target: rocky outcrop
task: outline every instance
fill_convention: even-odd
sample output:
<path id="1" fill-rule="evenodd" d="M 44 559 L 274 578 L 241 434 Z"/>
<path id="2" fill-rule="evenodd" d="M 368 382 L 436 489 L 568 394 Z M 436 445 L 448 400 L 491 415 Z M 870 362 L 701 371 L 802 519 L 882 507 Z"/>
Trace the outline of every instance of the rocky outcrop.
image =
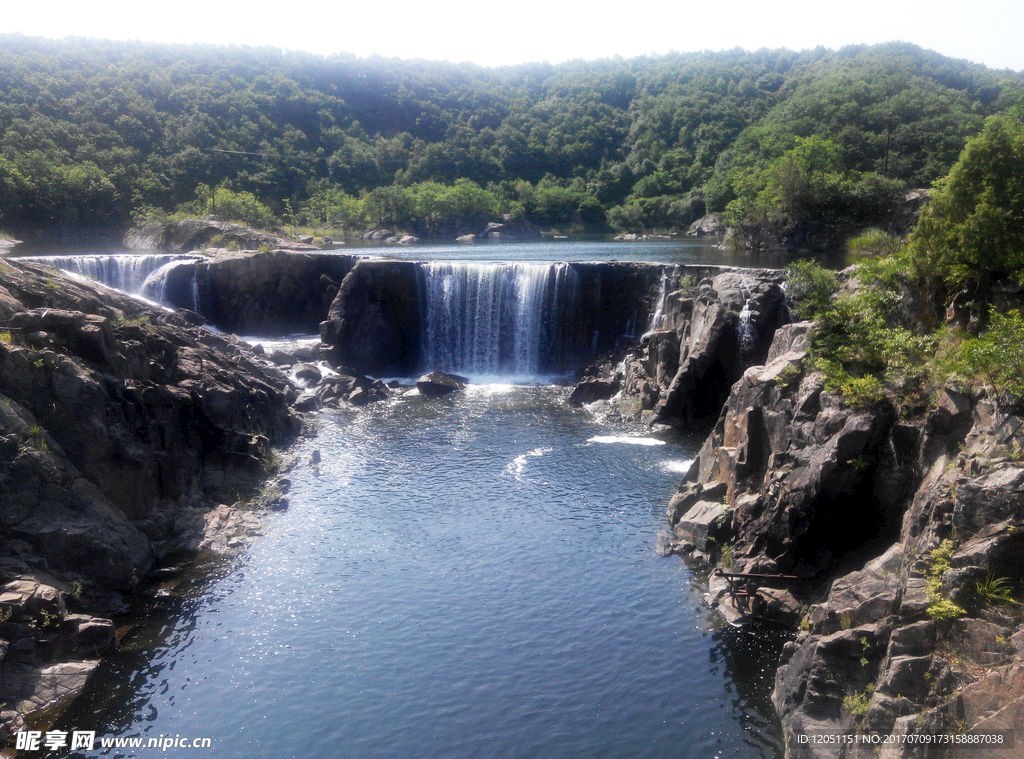
<path id="1" fill-rule="evenodd" d="M 188 545 L 204 528 L 203 514 L 209 505 L 251 490 L 267 475 L 270 446 L 298 433 L 298 422 L 287 404 L 293 392 L 284 376 L 264 365 L 243 342 L 194 327 L 190 321 L 97 286 L 66 278 L 50 268 L 26 263 L 0 262 L 0 398 L 0 636 L 0 695 L 8 725 L 22 713 L 75 690 L 92 669 L 92 662 L 110 641 L 110 623 L 98 618 L 124 609 L 123 593 L 132 589 L 163 554 Z M 62 684 L 54 691 L 37 689 L 54 682 Z"/>
<path id="2" fill-rule="evenodd" d="M 490 221 L 476 235 L 478 239 L 503 240 L 514 240 L 535 239 L 539 237 L 540 233 L 537 227 L 523 217 L 517 217 L 510 214 L 505 214 L 500 221 Z"/>
<path id="3" fill-rule="evenodd" d="M 219 329 L 239 334 L 268 336 L 316 333 L 320 324 L 326 317 L 342 280 L 355 263 L 353 256 L 276 250 L 268 252 L 246 251 L 220 253 L 210 259 L 182 262 L 166 269 L 160 296 L 163 302 L 199 313 Z"/>
<path id="4" fill-rule="evenodd" d="M 902 420 L 888 400 L 855 409 L 827 391 L 822 377 L 805 366 L 811 323 L 780 327 L 764 364 L 747 369 L 732 389 L 717 423 L 668 509 L 673 533 L 660 539 L 668 550 L 730 563 L 737 573 L 791 575 L 807 581 L 789 583 L 787 604 L 763 586 L 752 599 L 721 592 L 716 600 L 731 619 L 757 613 L 783 620 L 801 603 L 806 609 L 797 638 L 784 649 L 772 696 L 787 738 L 787 757 L 837 757 L 835 744 L 804 742 L 799 737 L 815 733 L 944 734 L 1018 726 L 1024 704 L 1024 615 L 997 590 L 1024 588 L 1024 468 L 1019 453 L 1024 447 L 1024 418 L 995 409 L 985 397 L 947 386 L 925 418 Z M 909 744 L 889 744 L 881 755 L 892 757 L 919 756 Z M 850 746 L 844 756 L 876 756 L 873 746 Z M 939 750 L 927 756 L 952 756 Z"/>
<path id="5" fill-rule="evenodd" d="M 726 229 L 723 217 L 719 215 L 707 215 L 691 223 L 686 232 L 687 236 L 720 236 L 724 235 Z"/>
<path id="6" fill-rule="evenodd" d="M 458 216 L 437 220 L 420 219 L 411 224 L 407 232 L 400 232 L 382 228 L 364 232 L 361 237 L 363 240 L 406 245 L 419 243 L 422 239 L 445 240 L 456 240 L 464 242 L 471 242 L 477 240 L 516 240 L 535 239 L 540 237 L 540 231 L 536 226 L 523 217 L 507 214 L 497 217 L 486 214 L 471 216 Z"/>
<path id="7" fill-rule="evenodd" d="M 319 250 L 315 246 L 298 242 L 256 230 L 244 225 L 225 222 L 214 216 L 208 216 L 202 219 L 190 218 L 174 222 L 150 223 L 134 227 L 127 232 L 123 240 L 125 246 L 129 249 L 191 251 L 206 248 L 215 240 L 219 239 L 222 245 L 233 244 L 241 249 L 257 249 L 261 247 L 276 249 L 307 250 Z"/>
<path id="8" fill-rule="evenodd" d="M 326 320 L 319 325 L 321 340 L 329 347 L 331 363 L 353 367 L 358 372 L 380 375 L 395 374 L 408 375 L 414 373 L 420 362 L 421 324 L 417 265 L 413 262 L 378 260 L 364 260 L 358 262 L 344 278 L 332 303 Z"/>
<path id="9" fill-rule="evenodd" d="M 774 331 L 789 319 L 779 272 L 767 270 L 733 270 L 726 267 L 675 267 L 664 274 L 659 302 L 651 305 L 653 327 L 619 361 L 615 356 L 602 366 L 590 367 L 573 397 L 596 397 L 594 377 L 602 378 L 605 389 L 620 385 L 621 391 L 609 408 L 620 417 L 640 420 L 657 425 L 676 426 L 707 423 L 717 416 L 732 384 L 747 366 L 765 359 Z M 685 286 L 669 290 L 678 282 Z"/>

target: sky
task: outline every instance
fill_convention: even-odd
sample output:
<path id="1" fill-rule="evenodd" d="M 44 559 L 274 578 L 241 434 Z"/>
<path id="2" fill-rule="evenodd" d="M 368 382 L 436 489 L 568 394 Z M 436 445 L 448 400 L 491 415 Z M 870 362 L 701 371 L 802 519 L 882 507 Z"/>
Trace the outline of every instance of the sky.
<path id="1" fill-rule="evenodd" d="M 487 67 L 526 62 L 601 58 L 699 50 L 837 47 L 899 40 L 998 69 L 1024 70 L 1024 3 L 1020 0 L 862 0 L 852 3 L 830 3 L 819 0 L 747 0 L 593 3 L 552 0 L 520 0 L 516 4 L 417 0 L 382 0 L 354 3 L 349 0 L 297 0 L 265 5 L 217 0 L 176 0 L 172 3 L 148 3 L 137 0 L 52 0 L 11 3 L 0 15 L 0 31 L 55 38 L 73 36 L 165 42 L 263 45 L 328 55 L 335 53 L 474 62 Z"/>

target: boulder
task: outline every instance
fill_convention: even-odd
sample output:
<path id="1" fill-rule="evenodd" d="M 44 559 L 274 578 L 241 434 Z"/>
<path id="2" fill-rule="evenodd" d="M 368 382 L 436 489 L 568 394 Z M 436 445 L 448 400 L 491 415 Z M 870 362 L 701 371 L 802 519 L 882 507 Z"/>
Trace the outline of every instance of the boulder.
<path id="1" fill-rule="evenodd" d="M 722 217 L 717 215 L 707 215 L 691 223 L 686 232 L 687 236 L 706 236 L 711 235 L 720 236 L 725 233 L 725 225 Z"/>
<path id="2" fill-rule="evenodd" d="M 697 501 L 679 520 L 674 526 L 674 531 L 676 535 L 695 545 L 699 550 L 707 552 L 709 548 L 709 542 L 714 540 L 725 532 L 724 525 L 729 515 L 729 510 L 724 504 L 705 501 Z"/>
<path id="3" fill-rule="evenodd" d="M 357 263 L 345 277 L 331 306 L 327 320 L 320 324 L 321 339 L 330 349 L 329 359 L 332 364 L 350 366 L 360 373 L 376 375 L 408 375 L 419 365 L 421 332 L 417 265 L 413 262 L 382 260 L 362 260 Z"/>
<path id="4" fill-rule="evenodd" d="M 417 381 L 416 385 L 421 395 L 430 398 L 435 398 L 444 396 L 463 389 L 466 383 L 455 377 L 441 372 L 431 372 L 420 377 Z"/>
<path id="5" fill-rule="evenodd" d="M 592 378 L 585 378 L 574 387 L 567 399 L 567 403 L 574 405 L 588 404 L 598 400 L 605 400 L 611 398 L 620 389 L 620 382 L 616 379 Z"/>

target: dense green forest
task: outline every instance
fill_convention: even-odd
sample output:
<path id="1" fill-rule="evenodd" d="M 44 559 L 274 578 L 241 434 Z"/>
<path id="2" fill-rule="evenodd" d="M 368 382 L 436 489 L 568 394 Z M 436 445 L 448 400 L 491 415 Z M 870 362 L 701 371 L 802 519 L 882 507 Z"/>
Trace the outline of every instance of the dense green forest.
<path id="1" fill-rule="evenodd" d="M 220 209 L 252 223 L 294 222 L 357 229 L 383 225 L 413 225 L 428 233 L 447 233 L 451 218 L 520 213 L 539 225 L 633 230 L 680 227 L 711 211 L 724 212 L 743 230 L 808 223 L 843 231 L 884 223 L 907 187 L 926 187 L 950 170 L 968 138 L 979 133 L 987 116 L 1005 111 L 1021 96 L 1021 74 L 995 71 L 900 43 L 830 50 L 699 53 L 489 68 L 467 64 L 315 55 L 266 48 L 191 46 L 77 39 L 54 41 L 12 35 L 0 37 L 0 226 L 8 230 L 120 229 L 142 215 L 177 211 L 206 212 L 218 197 Z"/>

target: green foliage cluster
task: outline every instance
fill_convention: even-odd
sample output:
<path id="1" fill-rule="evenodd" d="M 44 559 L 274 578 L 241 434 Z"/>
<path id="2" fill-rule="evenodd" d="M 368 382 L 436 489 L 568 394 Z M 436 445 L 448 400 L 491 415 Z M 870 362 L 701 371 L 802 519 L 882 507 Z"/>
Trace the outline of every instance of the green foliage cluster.
<path id="1" fill-rule="evenodd" d="M 848 694 L 844 697 L 842 706 L 843 710 L 849 713 L 858 721 L 867 715 L 869 708 L 872 695 L 875 689 L 874 683 L 867 685 L 864 691 Z"/>
<path id="2" fill-rule="evenodd" d="M 943 622 L 952 620 L 966 615 L 966 611 L 942 595 L 941 588 L 942 576 L 951 566 L 951 560 L 956 548 L 956 542 L 950 539 L 946 539 L 941 542 L 939 547 L 930 552 L 930 563 L 926 573 L 928 580 L 926 595 L 929 602 L 927 610 L 928 616 L 937 621 Z"/>
<path id="3" fill-rule="evenodd" d="M 990 314 L 988 329 L 979 336 L 966 335 L 954 355 L 954 367 L 963 378 L 982 378 L 994 392 L 994 400 L 1004 406 L 1018 406 L 1024 399 L 1024 320 L 1018 310 L 1012 310 L 1004 315 L 993 309 Z"/>
<path id="4" fill-rule="evenodd" d="M 905 182 L 886 178 L 874 172 L 860 172 L 846 168 L 842 150 L 837 143 L 816 135 L 796 138 L 794 146 L 761 168 L 755 166 L 735 176 L 732 181 L 735 198 L 727 206 L 727 217 L 749 237 L 754 234 L 806 234 L 812 231 L 818 240 L 837 240 L 847 235 L 849 230 L 881 222 L 893 211 L 906 189 Z M 793 229 L 802 224 L 806 230 Z"/>
<path id="5" fill-rule="evenodd" d="M 846 247 L 848 251 L 871 253 L 881 255 L 887 255 L 898 252 L 904 244 L 904 237 L 890 233 L 878 227 L 871 227 L 847 240 Z"/>
<path id="6" fill-rule="evenodd" d="M 981 133 L 968 142 L 960 158 L 946 178 L 937 183 L 933 196 L 914 232 L 911 246 L 921 274 L 940 277 L 949 287 L 977 289 L 1005 276 L 1019 278 L 1024 274 L 1024 131 L 1019 122 L 994 115 L 987 120 Z"/>
<path id="7" fill-rule="evenodd" d="M 863 261 L 856 269 L 854 286 L 841 290 L 835 274 L 812 262 L 797 262 L 789 268 L 788 287 L 797 316 L 817 320 L 812 349 L 813 365 L 825 373 L 827 388 L 844 396 L 853 406 L 867 406 L 889 393 L 905 399 L 923 401 L 929 392 L 942 386 L 952 374 L 967 385 L 987 385 L 995 403 L 1013 409 L 1024 403 L 1024 320 L 1018 310 L 1000 311 L 992 306 L 981 312 L 981 305 L 991 300 L 990 286 L 1002 279 L 1024 277 L 1024 175 L 1024 163 L 1018 169 L 1017 161 L 1024 157 L 1024 125 L 996 117 L 988 121 L 983 134 L 968 144 L 947 179 L 938 183 L 937 202 L 922 217 L 908 245 L 889 255 Z M 921 297 L 954 300 L 966 294 L 968 308 L 976 317 L 966 328 L 946 327 L 935 332 L 908 306 L 907 293 Z M 994 220 L 994 237 L 1002 247 L 981 249 L 989 244 L 982 219 Z M 1007 166 L 1013 167 L 1013 176 L 999 174 Z M 1005 230 L 1018 222 L 1023 225 L 1011 234 Z M 952 208 L 973 209 L 970 213 L 953 213 Z"/>
<path id="8" fill-rule="evenodd" d="M 843 217 L 874 218 L 879 206 L 900 186 L 924 186 L 948 171 L 966 137 L 978 133 L 986 116 L 1008 109 L 1006 93 L 1022 76 L 955 61 L 904 43 L 828 50 L 695 53 L 485 69 L 474 65 L 315 55 L 266 48 L 182 46 L 77 39 L 57 41 L 5 35 L 0 38 L 0 223 L 11 228 L 110 226 L 128 223 L 133 208 L 176 210 L 194 202 L 199 186 L 235 193 L 222 202 L 241 218 L 266 219 L 262 206 L 290 224 L 300 212 L 322 221 L 333 199 L 344 196 L 368 202 L 378 219 L 398 218 L 407 210 L 398 197 L 379 197 L 389 187 L 404 191 L 428 183 L 453 189 L 464 179 L 542 225 L 682 226 L 706 211 L 722 211 L 732 202 L 765 214 L 777 206 L 788 217 L 825 210 Z M 360 218 L 342 206 L 343 225 Z"/>
<path id="9" fill-rule="evenodd" d="M 813 261 L 800 260 L 792 263 L 787 270 L 786 287 L 793 306 L 793 312 L 801 320 L 813 319 L 830 307 L 833 296 L 840 290 L 840 284 L 836 273 Z"/>
<path id="10" fill-rule="evenodd" d="M 937 336 L 929 334 L 919 334 L 901 325 L 897 307 L 900 300 L 899 284 L 906 266 L 897 256 L 861 264 L 856 273 L 857 285 L 854 289 L 841 290 L 836 274 L 811 261 L 797 262 L 791 266 L 788 286 L 794 309 L 799 317 L 813 319 L 817 322 L 811 353 L 813 366 L 824 372 L 827 389 L 844 397 L 855 408 L 865 408 L 883 398 L 886 384 L 899 388 L 904 393 L 921 391 L 929 378 L 930 362 L 937 344 Z"/>

